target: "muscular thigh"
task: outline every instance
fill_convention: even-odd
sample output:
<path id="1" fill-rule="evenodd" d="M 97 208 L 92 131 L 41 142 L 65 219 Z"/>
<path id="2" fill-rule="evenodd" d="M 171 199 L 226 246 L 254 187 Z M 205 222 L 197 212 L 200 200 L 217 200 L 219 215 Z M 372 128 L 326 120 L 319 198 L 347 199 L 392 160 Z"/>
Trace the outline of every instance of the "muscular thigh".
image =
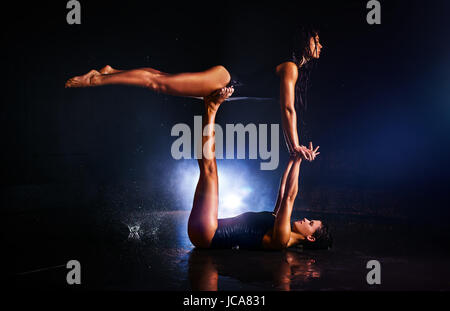
<path id="1" fill-rule="evenodd" d="M 201 174 L 194 197 L 193 207 L 192 208 L 188 223 L 188 233 L 192 243 L 198 247 L 207 247 L 209 246 L 217 228 L 218 202 L 218 184 L 217 175 L 211 174 Z"/>
<path id="2" fill-rule="evenodd" d="M 230 75 L 224 66 L 216 66 L 201 72 L 196 72 L 172 74 L 165 74 L 157 75 L 153 77 L 154 82 L 160 92 L 180 96 L 196 96 L 203 97 L 208 95 L 214 91 L 224 87 L 230 82 Z"/>

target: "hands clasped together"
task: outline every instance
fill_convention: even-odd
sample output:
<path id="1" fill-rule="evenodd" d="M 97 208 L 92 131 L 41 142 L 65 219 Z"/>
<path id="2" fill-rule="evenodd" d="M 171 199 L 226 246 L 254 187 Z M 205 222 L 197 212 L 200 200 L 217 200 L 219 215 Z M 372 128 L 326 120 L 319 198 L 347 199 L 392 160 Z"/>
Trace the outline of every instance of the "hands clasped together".
<path id="1" fill-rule="evenodd" d="M 291 150 L 289 150 L 290 155 L 293 156 L 298 156 L 302 158 L 311 162 L 312 161 L 316 158 L 316 156 L 320 154 L 320 152 L 317 152 L 320 146 L 317 146 L 314 150 L 312 142 L 309 143 L 309 149 L 305 146 L 301 145 L 296 147 L 291 148 Z"/>

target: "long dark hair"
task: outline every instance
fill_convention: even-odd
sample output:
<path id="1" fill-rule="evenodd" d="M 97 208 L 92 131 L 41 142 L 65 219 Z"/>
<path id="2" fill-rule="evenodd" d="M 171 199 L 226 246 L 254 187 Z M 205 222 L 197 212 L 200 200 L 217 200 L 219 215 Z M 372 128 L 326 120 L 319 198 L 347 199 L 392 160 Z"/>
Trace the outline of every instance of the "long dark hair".
<path id="1" fill-rule="evenodd" d="M 311 25 L 296 27 L 294 33 L 291 45 L 292 60 L 296 63 L 299 73 L 295 89 L 295 103 L 296 109 L 299 113 L 298 120 L 301 138 L 304 142 L 306 144 L 309 139 L 309 135 L 307 129 L 304 115 L 307 109 L 307 101 L 308 89 L 311 84 L 310 79 L 312 70 L 316 64 L 316 59 L 312 58 L 312 53 L 315 51 L 310 51 L 310 37 L 315 38 L 319 33 L 318 29 Z"/>

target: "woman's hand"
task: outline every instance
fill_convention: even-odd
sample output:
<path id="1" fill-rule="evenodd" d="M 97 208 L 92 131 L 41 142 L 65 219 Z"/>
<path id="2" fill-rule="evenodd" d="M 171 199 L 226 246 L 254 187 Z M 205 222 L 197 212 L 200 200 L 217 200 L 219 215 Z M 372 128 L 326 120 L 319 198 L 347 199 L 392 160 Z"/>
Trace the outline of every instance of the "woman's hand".
<path id="1" fill-rule="evenodd" d="M 308 148 L 304 146 L 300 145 L 300 146 L 293 147 L 293 149 L 290 153 L 294 156 L 299 156 L 304 159 L 309 161 L 313 161 L 320 152 L 317 152 L 320 146 L 317 146 L 314 150 L 313 145 L 311 141 L 309 144 L 310 147 Z"/>
<path id="2" fill-rule="evenodd" d="M 208 96 L 204 97 L 204 100 L 207 110 L 216 113 L 220 105 L 228 98 L 233 94 L 234 90 L 235 89 L 231 86 L 232 87 L 225 87 L 221 89 L 215 91 L 208 95 Z"/>
<path id="3" fill-rule="evenodd" d="M 214 102 L 218 104 L 220 104 L 225 100 L 227 99 L 233 94 L 234 90 L 233 86 L 229 86 L 231 87 L 224 87 L 213 92 L 204 98 L 205 101 Z"/>

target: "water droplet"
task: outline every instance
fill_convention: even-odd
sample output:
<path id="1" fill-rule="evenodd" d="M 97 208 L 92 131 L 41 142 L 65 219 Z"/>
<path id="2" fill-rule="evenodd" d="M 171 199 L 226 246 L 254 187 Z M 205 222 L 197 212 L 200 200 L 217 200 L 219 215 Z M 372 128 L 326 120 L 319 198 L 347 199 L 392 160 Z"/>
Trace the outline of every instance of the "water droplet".
<path id="1" fill-rule="evenodd" d="M 133 226 L 127 225 L 129 229 L 129 232 L 128 239 L 140 240 L 139 229 L 140 231 L 140 225 L 135 225 Z"/>

